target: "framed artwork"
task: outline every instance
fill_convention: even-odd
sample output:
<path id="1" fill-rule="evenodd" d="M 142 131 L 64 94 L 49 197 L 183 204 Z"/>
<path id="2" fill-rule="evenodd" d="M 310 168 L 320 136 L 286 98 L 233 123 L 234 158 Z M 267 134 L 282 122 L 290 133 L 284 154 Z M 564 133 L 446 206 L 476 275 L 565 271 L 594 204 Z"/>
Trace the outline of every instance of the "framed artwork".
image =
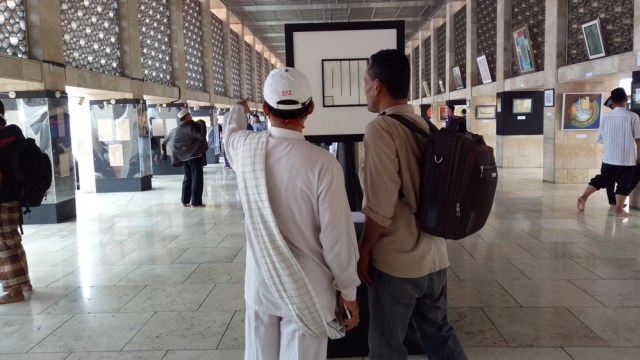
<path id="1" fill-rule="evenodd" d="M 364 89 L 364 84 L 362 80 L 368 64 L 368 59 L 363 58 L 357 59 L 322 59 L 323 107 L 334 107 L 365 106 L 367 105 Z"/>
<path id="2" fill-rule="evenodd" d="M 589 60 L 599 58 L 605 56 L 605 50 L 603 40 L 602 31 L 599 19 L 581 25 Z"/>
<path id="3" fill-rule="evenodd" d="M 424 81 L 422 82 L 425 93 L 425 97 L 430 97 L 431 95 L 429 87 L 427 81 Z"/>
<path id="4" fill-rule="evenodd" d="M 477 105 L 476 108 L 476 119 L 495 119 L 496 117 L 496 106 L 492 105 Z"/>
<path id="5" fill-rule="evenodd" d="M 563 93 L 562 130 L 598 130 L 600 123 L 602 108 L 602 93 Z"/>
<path id="6" fill-rule="evenodd" d="M 442 105 L 438 107 L 438 115 L 439 113 L 438 119 L 441 121 L 446 121 L 447 119 L 447 113 L 448 107 L 446 106 L 442 106 Z"/>
<path id="7" fill-rule="evenodd" d="M 485 55 L 483 55 L 477 58 L 477 60 L 478 66 L 482 80 L 483 85 L 484 84 L 491 83 L 492 81 L 491 75 L 487 60 Z"/>
<path id="8" fill-rule="evenodd" d="M 631 87 L 631 92 L 630 96 L 631 98 L 630 109 L 632 110 L 636 110 L 640 109 L 640 82 L 632 82 Z"/>
<path id="9" fill-rule="evenodd" d="M 530 114 L 532 111 L 532 98 L 521 98 L 517 99 L 513 99 L 512 104 L 512 113 L 515 114 Z"/>
<path id="10" fill-rule="evenodd" d="M 501 98 L 499 97 L 497 98 L 496 99 L 496 110 L 499 114 L 501 111 Z"/>
<path id="11" fill-rule="evenodd" d="M 458 117 L 467 116 L 465 115 L 467 107 L 464 105 L 454 105 L 454 111 L 453 115 Z M 464 112 L 462 111 L 465 110 Z"/>
<path id="12" fill-rule="evenodd" d="M 462 79 L 460 67 L 459 66 L 453 67 L 452 70 L 455 86 L 456 90 L 465 88 L 464 87 L 464 84 Z"/>
<path id="13" fill-rule="evenodd" d="M 535 72 L 535 62 L 533 56 L 533 52 L 528 28 L 525 24 L 525 26 L 512 30 L 512 35 L 515 55 L 518 68 L 520 74 L 525 74 L 531 72 Z"/>
<path id="14" fill-rule="evenodd" d="M 544 92 L 544 107 L 553 107 L 554 105 L 555 90 L 553 89 L 545 89 Z"/>
<path id="15" fill-rule="evenodd" d="M 442 94 L 443 92 L 444 94 L 445 90 L 444 84 L 442 79 L 440 79 L 438 80 L 439 86 L 439 88 Z"/>

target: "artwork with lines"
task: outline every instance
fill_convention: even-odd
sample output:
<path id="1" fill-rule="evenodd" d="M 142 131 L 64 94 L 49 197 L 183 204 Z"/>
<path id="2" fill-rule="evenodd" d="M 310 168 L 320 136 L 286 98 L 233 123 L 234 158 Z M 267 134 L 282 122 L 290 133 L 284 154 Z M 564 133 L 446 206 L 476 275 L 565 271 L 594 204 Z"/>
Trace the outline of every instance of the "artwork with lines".
<path id="1" fill-rule="evenodd" d="M 364 91 L 364 83 L 363 79 L 368 63 L 368 59 L 329 59 L 327 60 L 322 60 L 323 82 L 323 107 L 330 107 L 353 106 L 366 106 L 367 103 Z"/>

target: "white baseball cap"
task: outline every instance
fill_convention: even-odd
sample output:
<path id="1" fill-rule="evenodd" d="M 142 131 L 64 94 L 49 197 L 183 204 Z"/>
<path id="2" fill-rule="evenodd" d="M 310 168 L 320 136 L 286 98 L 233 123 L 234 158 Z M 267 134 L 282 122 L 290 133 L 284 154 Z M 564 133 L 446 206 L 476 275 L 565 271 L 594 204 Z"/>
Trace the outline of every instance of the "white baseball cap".
<path id="1" fill-rule="evenodd" d="M 180 110 L 177 115 L 179 119 L 182 119 L 185 115 L 190 114 L 190 111 L 188 109 L 184 108 L 185 109 Z"/>
<path id="2" fill-rule="evenodd" d="M 310 101 L 312 96 L 308 79 L 302 72 L 294 68 L 287 67 L 273 69 L 265 81 L 263 93 L 264 100 L 272 107 L 276 109 L 289 110 L 299 109 L 307 105 Z"/>

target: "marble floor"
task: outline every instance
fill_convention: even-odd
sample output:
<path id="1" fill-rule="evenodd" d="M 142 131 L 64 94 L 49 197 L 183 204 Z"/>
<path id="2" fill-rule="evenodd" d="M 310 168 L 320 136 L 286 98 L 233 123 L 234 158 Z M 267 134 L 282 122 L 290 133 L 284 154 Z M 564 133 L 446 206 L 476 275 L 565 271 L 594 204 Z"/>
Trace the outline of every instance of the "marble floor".
<path id="1" fill-rule="evenodd" d="M 244 261 L 243 214 L 236 190 L 235 173 L 213 164 L 205 169 L 205 208 L 182 208 L 179 199 L 181 176 L 154 176 L 153 190 L 140 193 L 77 194 L 77 220 L 60 224 L 25 226 L 24 242 L 27 252 L 34 291 L 26 302 L 0 306 L 0 359 L 36 360 L 63 359 L 135 359 L 156 360 L 199 359 L 228 360 L 243 359 L 243 289 Z M 470 359 L 538 359 L 553 360 L 640 359 L 640 210 L 635 216 L 624 220 L 613 217 L 603 192 L 596 193 L 589 201 L 583 214 L 575 210 L 576 199 L 585 185 L 556 185 L 542 182 L 542 170 L 502 169 L 493 213 L 485 229 L 469 238 L 448 244 L 450 263 L 449 297 L 450 315 Z"/>

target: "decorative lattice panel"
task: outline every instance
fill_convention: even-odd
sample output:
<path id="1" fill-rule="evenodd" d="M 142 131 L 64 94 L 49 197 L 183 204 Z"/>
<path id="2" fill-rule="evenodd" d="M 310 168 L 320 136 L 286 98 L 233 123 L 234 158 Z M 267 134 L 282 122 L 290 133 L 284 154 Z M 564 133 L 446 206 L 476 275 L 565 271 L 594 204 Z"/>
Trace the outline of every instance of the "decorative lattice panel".
<path id="1" fill-rule="evenodd" d="M 212 36 L 213 58 L 213 71 L 214 93 L 218 95 L 226 95 L 225 88 L 225 79 L 224 54 L 225 54 L 223 30 L 223 22 L 220 18 L 213 14 L 212 15 Z"/>
<path id="2" fill-rule="evenodd" d="M 485 55 L 487 59 L 488 64 L 492 79 L 494 82 L 496 79 L 496 64 L 497 42 L 497 0 L 477 0 L 477 52 L 478 56 Z M 479 70 L 477 74 L 476 84 L 482 84 L 482 80 Z M 473 66 L 477 67 L 477 63 Z"/>
<path id="3" fill-rule="evenodd" d="M 634 39 L 634 0 L 629 0 L 570 0 L 568 7 L 567 65 L 588 61 L 588 56 L 583 36 L 581 25 L 599 18 L 602 29 L 603 40 L 606 56 L 614 55 L 632 51 Z"/>
<path id="4" fill-rule="evenodd" d="M 419 51 L 419 46 L 416 46 L 413 51 L 411 58 L 412 74 L 413 74 L 412 79 L 413 99 L 420 99 L 420 67 L 419 62 L 420 58 Z"/>
<path id="5" fill-rule="evenodd" d="M 437 85 L 439 80 L 443 81 L 445 93 L 448 90 L 446 82 L 446 71 L 447 73 L 446 64 L 446 22 L 436 29 L 437 55 L 437 76 L 436 83 Z M 437 87 L 437 94 L 443 93 L 442 92 L 438 84 Z"/>
<path id="6" fill-rule="evenodd" d="M 138 15 L 140 30 L 140 36 L 142 55 L 142 60 L 143 78 L 145 82 L 149 82 L 167 85 L 172 85 L 172 59 L 170 25 L 170 21 L 168 16 L 165 15 L 169 13 L 169 4 L 168 0 L 138 0 Z"/>
<path id="7" fill-rule="evenodd" d="M 262 102 L 263 77 L 264 68 L 263 67 L 264 63 L 262 60 L 263 58 L 260 52 L 256 51 L 255 50 L 256 66 L 256 102 Z"/>
<path id="8" fill-rule="evenodd" d="M 119 33 L 118 4 L 117 0 L 61 0 L 61 23 L 63 31 L 63 50 L 66 64 L 72 67 L 85 70 L 99 72 L 118 76 L 122 74 Z"/>
<path id="9" fill-rule="evenodd" d="M 231 59 L 232 93 L 233 98 L 239 99 L 242 97 L 241 92 L 240 52 L 239 34 L 233 31 L 230 32 Z"/>
<path id="10" fill-rule="evenodd" d="M 28 42 L 26 30 L 27 28 L 27 23 L 25 7 L 25 0 L 16 0 L 12 1 L 0 1 L 0 54 L 4 54 L 24 58 L 28 58 Z"/>
<path id="11" fill-rule="evenodd" d="M 202 41 L 203 37 L 202 30 L 202 19 L 200 9 L 200 2 L 197 0 L 183 0 L 183 18 L 184 40 L 186 83 L 187 89 L 194 91 L 204 91 L 204 65 L 202 56 L 203 52 L 203 45 Z"/>
<path id="12" fill-rule="evenodd" d="M 252 47 L 249 43 L 245 41 L 244 44 L 244 51 L 245 59 L 244 63 L 245 81 L 245 90 L 246 92 L 245 97 L 249 98 L 250 100 L 254 100 L 254 85 L 252 61 L 251 56 L 252 58 Z"/>
<path id="13" fill-rule="evenodd" d="M 467 87 L 466 76 L 466 26 L 467 22 L 466 5 L 454 14 L 454 62 L 453 66 L 459 66 L 463 82 Z"/>
<path id="14" fill-rule="evenodd" d="M 431 76 L 432 72 L 431 67 L 431 36 L 428 36 L 423 42 L 424 55 L 423 72 L 423 81 L 426 81 L 430 89 L 430 92 L 433 92 L 431 81 Z M 425 92 L 424 87 L 422 87 L 423 96 L 428 96 Z"/>
<path id="15" fill-rule="evenodd" d="M 545 26 L 545 13 L 546 9 L 544 1 L 518 0 L 512 0 L 512 28 L 515 29 L 526 25 L 529 30 L 530 40 L 533 55 L 536 66 L 536 71 L 544 70 Z M 511 63 L 511 73 L 513 77 L 519 74 L 516 60 L 512 50 Z M 513 48 L 513 43 L 509 45 Z"/>

